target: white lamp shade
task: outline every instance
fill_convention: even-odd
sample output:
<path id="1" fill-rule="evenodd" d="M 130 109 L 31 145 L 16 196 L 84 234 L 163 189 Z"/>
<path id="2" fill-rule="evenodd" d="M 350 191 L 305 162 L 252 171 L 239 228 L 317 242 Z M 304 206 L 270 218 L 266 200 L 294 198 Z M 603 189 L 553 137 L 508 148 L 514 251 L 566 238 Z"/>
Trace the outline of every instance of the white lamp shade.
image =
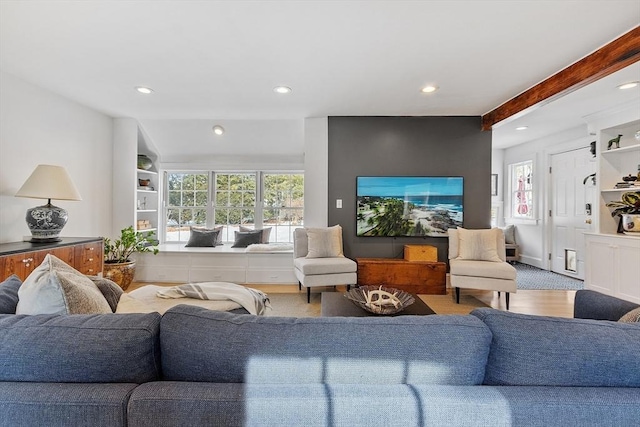
<path id="1" fill-rule="evenodd" d="M 36 168 L 16 194 L 16 197 L 43 199 L 72 200 L 78 201 L 82 199 L 76 187 L 72 181 L 68 173 L 64 167 L 52 165 L 38 165 Z"/>

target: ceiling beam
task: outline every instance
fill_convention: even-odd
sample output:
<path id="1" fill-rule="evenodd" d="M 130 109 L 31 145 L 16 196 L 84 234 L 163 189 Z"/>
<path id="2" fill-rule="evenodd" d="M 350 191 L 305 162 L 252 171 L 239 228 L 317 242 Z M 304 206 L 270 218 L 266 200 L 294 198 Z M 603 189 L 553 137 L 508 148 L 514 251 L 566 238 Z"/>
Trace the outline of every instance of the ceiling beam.
<path id="1" fill-rule="evenodd" d="M 491 130 L 494 125 L 508 119 L 512 120 L 548 103 L 628 66 L 640 60 L 640 27 L 636 27 L 615 40 L 582 59 L 555 74 L 482 116 L 482 130 Z"/>

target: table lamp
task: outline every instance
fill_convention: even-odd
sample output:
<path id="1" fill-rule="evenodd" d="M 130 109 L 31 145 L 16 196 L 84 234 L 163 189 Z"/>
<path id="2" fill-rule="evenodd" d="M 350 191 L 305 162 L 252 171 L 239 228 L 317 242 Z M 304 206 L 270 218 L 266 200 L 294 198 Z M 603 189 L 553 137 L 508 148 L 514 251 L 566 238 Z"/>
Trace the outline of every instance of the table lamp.
<path id="1" fill-rule="evenodd" d="M 67 221 L 68 215 L 66 209 L 51 205 L 51 199 L 80 201 L 81 197 L 65 168 L 53 165 L 38 165 L 26 181 L 14 196 L 27 198 L 48 199 L 47 205 L 35 207 L 27 210 L 26 221 L 32 235 L 31 242 L 38 243 L 62 241 L 59 235 Z"/>

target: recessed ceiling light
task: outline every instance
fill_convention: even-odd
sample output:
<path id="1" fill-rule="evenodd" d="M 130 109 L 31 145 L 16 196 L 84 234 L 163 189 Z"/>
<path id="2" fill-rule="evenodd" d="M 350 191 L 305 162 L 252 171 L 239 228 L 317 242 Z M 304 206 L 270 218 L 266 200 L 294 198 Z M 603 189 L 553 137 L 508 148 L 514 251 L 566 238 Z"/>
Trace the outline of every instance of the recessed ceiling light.
<path id="1" fill-rule="evenodd" d="M 639 82 L 637 81 L 633 81 L 635 82 L 629 82 L 618 86 L 618 88 L 623 90 L 626 89 L 630 89 L 635 87 L 638 86 Z"/>
<path id="2" fill-rule="evenodd" d="M 219 125 L 216 125 L 212 127 L 213 131 L 216 135 L 222 135 L 225 131 L 223 127 Z"/>
<path id="3" fill-rule="evenodd" d="M 291 93 L 292 89 L 290 87 L 284 86 L 277 86 L 273 88 L 274 92 L 281 94 L 286 94 Z"/>
<path id="4" fill-rule="evenodd" d="M 421 91 L 423 93 L 430 93 L 435 92 L 438 88 L 438 87 L 431 85 L 430 85 L 422 88 Z"/>
<path id="5" fill-rule="evenodd" d="M 140 86 L 135 87 L 135 88 L 139 93 L 146 94 L 151 94 L 153 91 L 153 89 L 146 87 Z"/>
<path id="6" fill-rule="evenodd" d="M 527 130 L 528 128 L 528 126 L 519 126 L 521 127 L 517 127 L 516 130 L 518 131 Z"/>

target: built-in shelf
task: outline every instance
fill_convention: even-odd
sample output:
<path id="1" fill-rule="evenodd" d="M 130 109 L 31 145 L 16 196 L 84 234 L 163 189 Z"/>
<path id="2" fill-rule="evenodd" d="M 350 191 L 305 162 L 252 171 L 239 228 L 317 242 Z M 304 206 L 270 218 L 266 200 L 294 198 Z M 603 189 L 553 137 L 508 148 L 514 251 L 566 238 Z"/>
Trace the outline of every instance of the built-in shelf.
<path id="1" fill-rule="evenodd" d="M 640 144 L 636 144 L 632 145 L 619 148 L 615 148 L 610 150 L 604 150 L 600 153 L 604 155 L 609 155 L 625 153 L 631 152 L 638 151 L 640 150 Z"/>
<path id="2" fill-rule="evenodd" d="M 149 228 L 145 229 L 139 229 L 135 231 L 142 233 L 148 232 L 152 232 L 152 231 L 154 232 L 158 229 L 154 228 Z"/>
<path id="3" fill-rule="evenodd" d="M 157 175 L 158 173 L 154 171 L 141 169 L 137 169 L 137 172 L 140 173 L 144 173 L 152 175 Z"/>
<path id="4" fill-rule="evenodd" d="M 603 193 L 616 193 L 629 192 L 640 191 L 640 186 L 635 186 L 633 187 L 624 188 L 604 189 L 600 191 Z"/>
<path id="5" fill-rule="evenodd" d="M 136 211 L 139 213 L 150 213 L 157 212 L 157 210 L 155 209 L 140 209 Z"/>
<path id="6" fill-rule="evenodd" d="M 150 193 L 154 194 L 157 193 L 157 190 L 146 190 L 138 189 L 137 191 L 140 193 Z"/>

